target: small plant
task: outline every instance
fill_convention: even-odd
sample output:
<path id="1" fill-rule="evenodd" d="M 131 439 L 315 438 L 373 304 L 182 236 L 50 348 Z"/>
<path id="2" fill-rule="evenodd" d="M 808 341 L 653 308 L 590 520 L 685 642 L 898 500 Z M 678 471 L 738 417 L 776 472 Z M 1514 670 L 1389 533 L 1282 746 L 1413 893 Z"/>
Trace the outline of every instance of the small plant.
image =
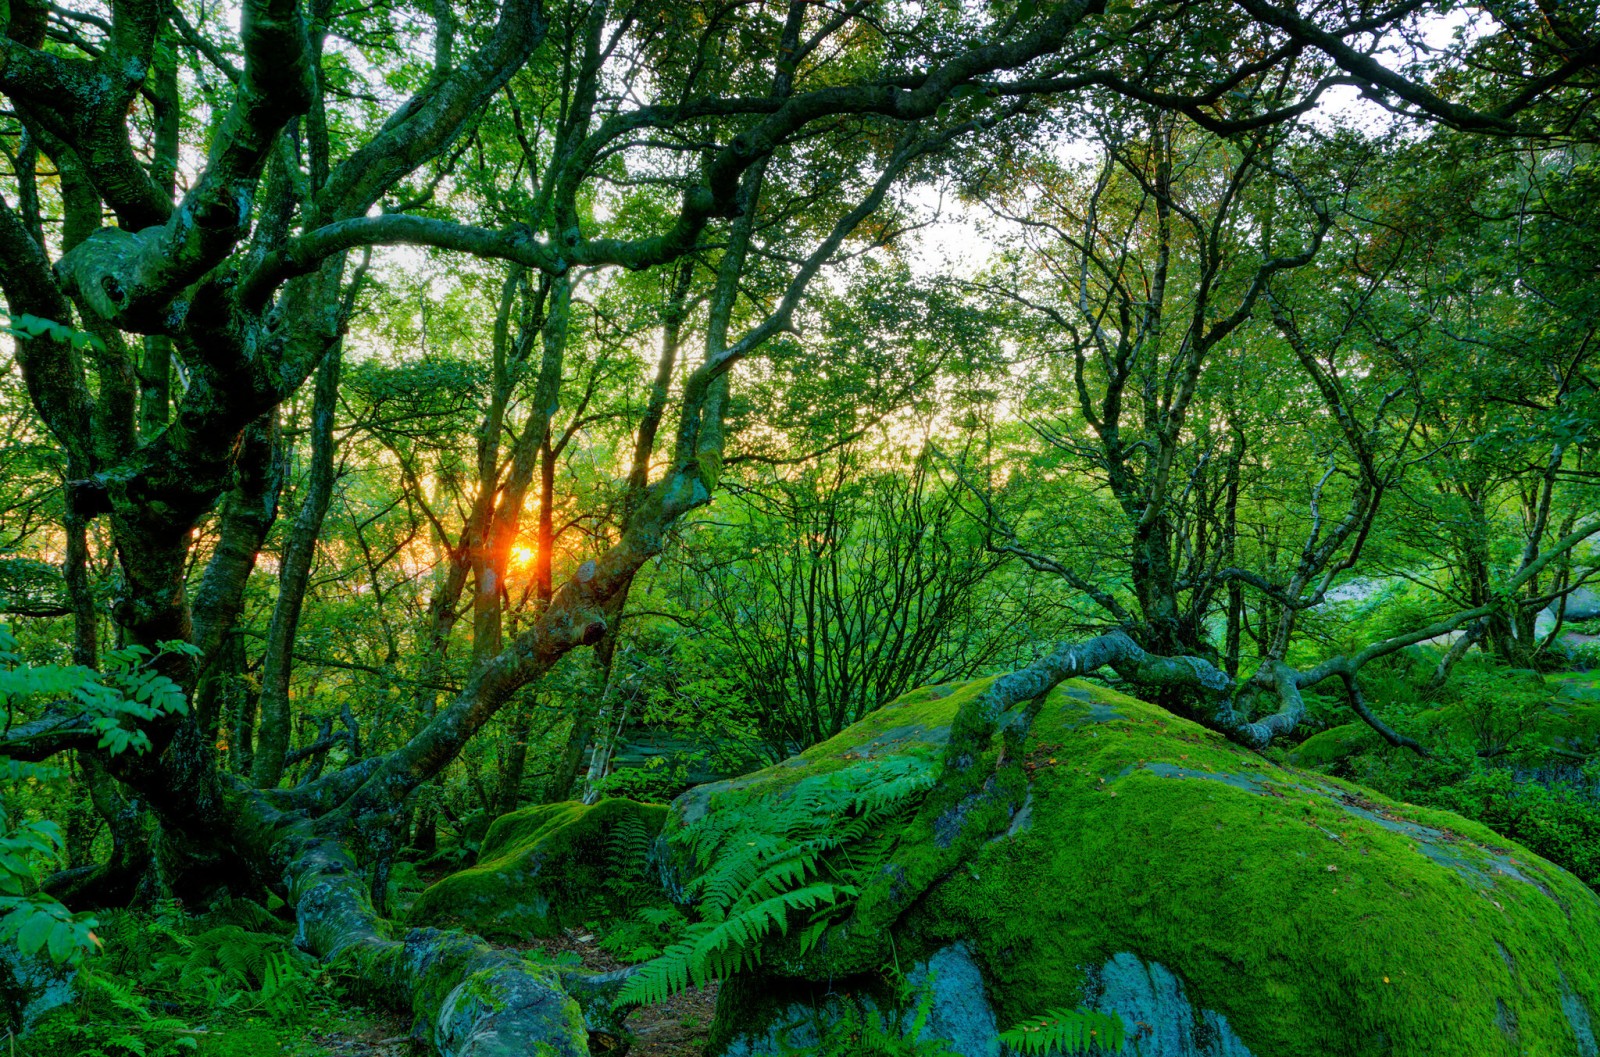
<path id="1" fill-rule="evenodd" d="M 198 647 L 181 641 L 161 642 L 157 653 L 138 645 L 104 651 L 100 673 L 79 665 L 30 664 L 21 654 L 15 637 L 7 626 L 0 625 L 0 701 L 10 718 L 25 700 L 41 696 L 72 699 L 90 719 L 90 726 L 101 735 L 99 745 L 115 754 L 130 750 L 142 753 L 151 747 L 148 737 L 135 721 L 150 721 L 165 715 L 186 713 L 187 705 L 182 687 L 155 669 L 156 662 L 168 654 L 199 655 Z"/>
<path id="2" fill-rule="evenodd" d="M 78 1001 L 70 1017 L 57 1016 L 43 1023 L 39 1030 L 27 1036 L 15 1053 L 54 1057 L 70 1053 L 78 1057 L 183 1057 L 199 1048 L 196 1033 L 181 1019 L 152 1012 L 149 1003 L 138 995 L 129 984 L 100 973 L 84 971 L 77 976 Z"/>
<path id="3" fill-rule="evenodd" d="M 1501 755 L 1519 746 L 1524 736 L 1534 730 L 1540 718 L 1546 713 L 1550 696 L 1543 677 L 1537 672 L 1510 670 L 1480 674 L 1474 673 L 1460 680 L 1460 705 L 1479 755 L 1488 758 Z"/>
<path id="4" fill-rule="evenodd" d="M 149 736 L 136 724 L 168 714 L 181 714 L 188 708 L 182 688 L 155 669 L 154 662 L 167 653 L 198 654 L 197 647 L 181 642 L 162 643 L 157 654 L 137 645 L 105 652 L 102 672 L 75 665 L 29 664 L 10 628 L 0 624 L 0 702 L 10 723 L 18 707 L 37 697 L 74 700 L 100 735 L 99 745 L 115 754 L 131 750 L 141 754 L 150 747 Z M 36 863 L 58 861 L 65 845 L 58 825 L 48 820 L 22 820 L 15 823 L 0 810 L 0 938 L 15 942 L 24 955 L 46 954 L 57 964 L 75 964 L 98 947 L 95 918 L 87 913 L 71 913 L 55 899 L 37 892 Z M 0 774 L 13 782 L 40 782 L 61 777 L 58 769 L 0 757 Z M 15 329 L 31 316 L 11 321 Z"/>
<path id="5" fill-rule="evenodd" d="M 63 838 L 56 824 L 47 820 L 24 820 L 12 825 L 4 809 L 0 807 L 0 915 L 0 938 L 15 942 L 24 955 L 46 954 L 54 963 L 74 965 L 98 946 L 94 931 L 98 919 L 87 913 L 72 913 L 55 899 L 37 892 L 36 862 L 54 862 L 63 850 Z M 47 769 L 17 761 L 0 759 L 0 764 L 9 765 L 11 773 L 41 773 Z"/>
<path id="6" fill-rule="evenodd" d="M 597 786 L 601 796 L 609 798 L 623 798 L 652 803 L 668 802 L 691 784 L 687 763 L 681 759 L 669 761 L 661 757 L 653 757 L 642 766 L 621 767 L 601 779 Z"/>
<path id="7" fill-rule="evenodd" d="M 625 812 L 618 817 L 605 836 L 604 845 L 608 894 L 620 905 L 625 906 L 635 900 L 646 887 L 653 890 L 654 886 L 647 884 L 647 871 L 650 864 L 650 852 L 655 836 L 643 815 L 637 812 Z"/>
<path id="8" fill-rule="evenodd" d="M 781 799 L 751 804 L 743 811 L 713 812 L 673 835 L 670 841 L 690 857 L 699 873 L 685 886 L 703 919 L 685 928 L 682 938 L 645 965 L 623 988 L 618 1002 L 627 1005 L 657 1002 L 691 985 L 699 986 L 759 963 L 763 941 L 772 933 L 787 934 L 793 918 L 803 919 L 799 953 L 806 953 L 826 929 L 852 908 L 860 885 L 886 859 L 893 842 L 885 827 L 913 807 L 935 779 L 932 766 L 910 757 L 863 761 L 835 773 L 806 777 Z"/>
<path id="9" fill-rule="evenodd" d="M 1073 1010 L 1052 1010 L 1022 1023 L 1000 1035 L 1001 1043 L 1028 1057 L 1035 1055 L 1089 1053 L 1093 1047 L 1103 1051 L 1121 1051 L 1125 1041 L 1125 1028 L 1120 1016 L 1080 1008 Z"/>
<path id="10" fill-rule="evenodd" d="M 681 936 L 688 923 L 686 918 L 676 909 L 665 907 L 643 907 L 600 940 L 599 945 L 625 962 L 645 961 L 660 956 L 674 940 Z"/>

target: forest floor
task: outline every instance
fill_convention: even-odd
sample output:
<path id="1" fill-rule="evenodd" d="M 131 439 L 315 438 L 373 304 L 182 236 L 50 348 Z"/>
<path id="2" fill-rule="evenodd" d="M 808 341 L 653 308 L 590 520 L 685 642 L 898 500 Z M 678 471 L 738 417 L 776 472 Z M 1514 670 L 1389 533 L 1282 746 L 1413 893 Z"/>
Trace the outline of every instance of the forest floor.
<path id="1" fill-rule="evenodd" d="M 687 990 L 659 1004 L 638 1009 L 625 1022 L 635 1040 L 628 1057 L 702 1057 L 715 1009 L 718 986 L 713 982 L 704 988 Z M 568 930 L 563 936 L 518 946 L 525 950 L 542 953 L 545 958 L 564 962 L 597 973 L 618 969 L 627 964 L 599 946 L 593 933 Z"/>
<path id="2" fill-rule="evenodd" d="M 411 1057 L 420 1051 L 410 1036 L 405 1020 L 396 1014 L 391 1021 L 383 1011 L 369 1011 L 372 1022 L 363 1027 L 353 1022 L 348 1028 L 308 1032 L 305 1041 L 313 1054 L 326 1054 L 330 1057 Z"/>
<path id="3" fill-rule="evenodd" d="M 229 1018 L 188 1030 L 200 1057 L 421 1057 L 432 1050 L 415 1042 L 409 1034 L 409 1017 L 390 1010 L 340 1002 L 338 1010 L 320 1007 L 309 1023 L 287 1026 L 256 1018 Z M 629 1057 L 702 1057 L 715 1008 L 717 984 L 686 991 L 661 1004 L 638 1009 L 626 1022 L 635 1039 Z M 561 937 L 508 946 L 548 962 L 552 961 L 594 972 L 608 972 L 626 964 L 598 945 L 594 934 L 573 930 Z M 595 1054 L 604 1054 L 603 1043 L 594 1047 Z"/>

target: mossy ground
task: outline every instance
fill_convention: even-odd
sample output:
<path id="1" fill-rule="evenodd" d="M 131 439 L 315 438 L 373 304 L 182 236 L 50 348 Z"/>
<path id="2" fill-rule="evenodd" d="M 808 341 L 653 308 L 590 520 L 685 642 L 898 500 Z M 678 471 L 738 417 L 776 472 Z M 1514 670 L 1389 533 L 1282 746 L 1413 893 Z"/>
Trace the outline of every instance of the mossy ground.
<path id="1" fill-rule="evenodd" d="M 1002 1025 L 1081 1000 L 1086 970 L 1125 950 L 1167 966 L 1184 981 L 1195 1005 L 1221 1011 L 1257 1055 L 1572 1055 L 1580 1051 L 1566 1010 L 1576 998 L 1600 1021 L 1600 900 L 1570 874 L 1456 814 L 1398 804 L 1353 784 L 1276 764 L 1161 709 L 1081 680 L 1055 689 L 1033 728 L 1025 764 L 1030 786 L 1025 816 L 926 896 L 896 932 L 902 960 L 966 939 L 981 964 Z M 764 772 L 690 794 L 675 806 L 685 820 L 704 810 L 736 810 L 752 797 L 780 795 L 803 776 L 840 769 L 854 760 L 901 752 L 934 755 L 957 706 L 982 688 L 981 682 L 913 692 L 822 746 Z"/>
<path id="2" fill-rule="evenodd" d="M 643 870 L 643 845 L 661 831 L 668 808 L 614 798 L 589 805 L 572 802 L 529 807 L 500 817 L 488 828 L 477 865 L 447 876 L 423 892 L 409 911 L 410 923 L 440 926 L 461 926 L 488 938 L 521 939 L 548 937 L 620 909 L 613 904 L 629 871 L 636 876 Z"/>
<path id="3" fill-rule="evenodd" d="M 1523 714 L 1497 714 L 1478 705 L 1458 702 L 1420 710 L 1406 720 L 1405 729 L 1431 750 L 1453 747 L 1475 752 L 1488 750 L 1518 758 L 1536 759 L 1551 752 L 1582 755 L 1600 754 L 1600 672 L 1552 674 L 1544 677 L 1545 697 Z M 1338 725 L 1313 735 L 1290 752 L 1288 759 L 1295 766 L 1338 771 L 1352 757 L 1386 749 L 1386 745 L 1365 723 L 1355 722 Z"/>

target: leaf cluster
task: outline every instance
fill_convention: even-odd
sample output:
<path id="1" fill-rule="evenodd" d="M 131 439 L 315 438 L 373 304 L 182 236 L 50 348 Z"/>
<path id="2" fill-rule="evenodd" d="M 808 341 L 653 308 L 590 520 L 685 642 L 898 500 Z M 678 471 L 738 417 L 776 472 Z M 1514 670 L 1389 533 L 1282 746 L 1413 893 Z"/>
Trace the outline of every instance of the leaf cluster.
<path id="1" fill-rule="evenodd" d="M 752 801 L 743 811 L 714 812 L 671 835 L 669 842 L 693 864 L 695 874 L 683 888 L 702 918 L 687 928 L 682 938 L 645 966 L 625 986 L 619 1000 L 625 1004 L 654 1003 L 692 985 L 697 987 L 761 963 L 763 940 L 799 924 L 798 948 L 803 956 L 854 903 L 859 887 L 887 857 L 895 842 L 887 824 L 913 808 L 935 779 L 933 766 L 912 757 L 862 761 L 836 773 L 803 778 L 785 797 Z"/>

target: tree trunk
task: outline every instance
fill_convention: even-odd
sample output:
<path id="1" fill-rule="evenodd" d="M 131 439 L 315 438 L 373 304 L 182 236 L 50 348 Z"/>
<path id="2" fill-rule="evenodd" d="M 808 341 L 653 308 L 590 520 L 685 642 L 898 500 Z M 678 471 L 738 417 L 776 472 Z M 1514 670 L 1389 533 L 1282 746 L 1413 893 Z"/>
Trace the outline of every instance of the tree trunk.
<path id="1" fill-rule="evenodd" d="M 82 779 L 96 814 L 106 822 L 112 839 L 112 851 L 105 862 L 77 864 L 50 877 L 43 885 L 43 890 L 74 910 L 128 906 L 145 880 L 151 861 L 151 822 L 138 803 L 124 797 L 116 782 L 97 758 L 83 753 L 79 760 Z"/>
<path id="2" fill-rule="evenodd" d="M 512 712 L 507 732 L 507 738 L 493 801 L 492 812 L 498 816 L 516 809 L 521 799 L 521 784 L 526 768 L 528 742 L 531 732 L 533 704 L 522 694 L 511 705 Z"/>
<path id="3" fill-rule="evenodd" d="M 259 709 L 260 725 L 252 762 L 252 779 L 259 787 L 274 787 L 281 781 L 289 744 L 291 715 L 289 694 L 292 669 L 294 640 L 316 554 L 316 546 L 333 491 L 335 448 L 333 432 L 343 347 L 336 343 L 327 353 L 317 372 L 311 416 L 311 457 L 302 504 L 284 547 L 278 579 L 278 595 L 269 624 L 263 663 Z"/>

